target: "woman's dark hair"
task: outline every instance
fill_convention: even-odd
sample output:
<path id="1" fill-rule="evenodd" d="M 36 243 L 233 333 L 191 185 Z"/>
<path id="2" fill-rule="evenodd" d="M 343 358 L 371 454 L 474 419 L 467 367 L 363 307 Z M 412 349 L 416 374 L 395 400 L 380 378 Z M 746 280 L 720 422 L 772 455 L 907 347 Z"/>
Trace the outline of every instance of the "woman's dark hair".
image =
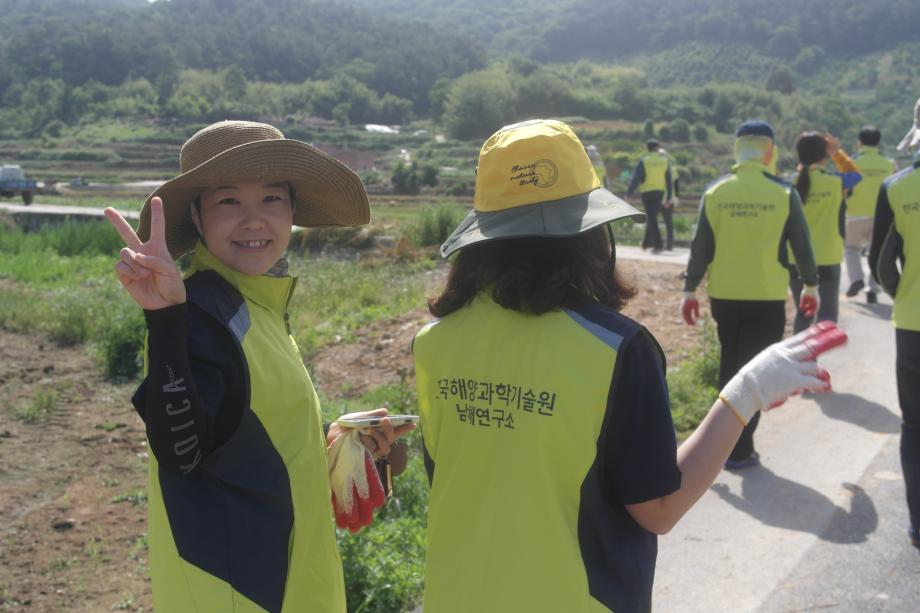
<path id="1" fill-rule="evenodd" d="M 481 291 L 489 291 L 493 299 L 502 307 L 532 314 L 540 314 L 561 308 L 579 308 L 596 301 L 619 311 L 635 293 L 635 289 L 622 282 L 610 267 L 610 242 L 604 225 L 582 234 L 568 237 L 534 237 L 496 240 L 472 245 L 460 251 L 451 268 L 445 288 L 440 295 L 428 300 L 429 311 L 436 317 L 443 317 L 465 306 Z"/>
<path id="2" fill-rule="evenodd" d="M 817 132 L 803 132 L 796 141 L 796 149 L 800 164 L 795 186 L 800 196 L 802 203 L 806 201 L 810 188 L 809 165 L 820 162 L 827 157 L 827 144 L 823 135 Z"/>

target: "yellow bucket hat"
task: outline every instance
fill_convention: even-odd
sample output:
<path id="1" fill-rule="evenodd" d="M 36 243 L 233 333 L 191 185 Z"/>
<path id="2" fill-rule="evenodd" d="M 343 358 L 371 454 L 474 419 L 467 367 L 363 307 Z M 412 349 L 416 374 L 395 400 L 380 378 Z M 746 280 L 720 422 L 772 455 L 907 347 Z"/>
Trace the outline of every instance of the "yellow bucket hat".
<path id="1" fill-rule="evenodd" d="M 442 258 L 457 250 L 479 242 L 500 239 L 545 236 L 569 236 L 579 234 L 614 220 L 628 217 L 643 222 L 646 216 L 603 187 L 584 147 L 572 129 L 564 123 L 556 120 L 531 120 L 504 127 L 491 136 L 481 148 L 476 177 L 474 208 L 440 247 Z"/>
<path id="2" fill-rule="evenodd" d="M 187 140 L 180 151 L 180 175 L 160 185 L 147 199 L 141 212 L 137 235 L 143 241 L 147 241 L 150 231 L 150 203 L 153 197 L 161 197 L 164 205 L 167 247 L 174 259 L 193 249 L 199 234 L 192 221 L 189 206 L 206 188 L 242 181 L 287 182 L 295 189 L 293 224 L 300 226 L 356 226 L 369 223 L 369 203 L 363 184 L 358 176 L 343 163 L 305 143 L 287 138 L 276 128 L 267 124 L 244 121 L 222 121 L 203 128 Z"/>

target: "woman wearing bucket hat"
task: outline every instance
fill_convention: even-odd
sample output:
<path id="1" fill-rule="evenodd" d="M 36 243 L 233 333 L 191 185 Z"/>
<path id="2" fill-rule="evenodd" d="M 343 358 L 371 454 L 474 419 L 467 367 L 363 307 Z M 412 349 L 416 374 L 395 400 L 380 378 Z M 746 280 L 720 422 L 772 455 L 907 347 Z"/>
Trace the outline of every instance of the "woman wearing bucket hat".
<path id="1" fill-rule="evenodd" d="M 286 252 L 292 225 L 359 225 L 369 221 L 368 201 L 360 180 L 349 168 L 305 143 L 286 139 L 274 126 L 230 120 L 210 125 L 192 136 L 181 148 L 180 175 L 162 185 L 145 201 L 137 234 L 113 208 L 105 213 L 127 243 L 116 269 L 119 280 L 145 313 L 147 324 L 146 378 L 132 399 L 144 422 L 151 451 L 148 490 L 148 542 L 154 604 L 157 611 L 345 611 L 344 585 L 330 510 L 330 477 L 325 448 L 347 438 L 335 424 L 324 434 L 318 399 L 288 326 L 288 306 L 296 281 L 287 274 Z M 349 502 L 356 483 L 361 485 L 350 517 L 337 512 L 353 530 L 370 522 L 373 507 L 383 503 L 374 465 L 364 463 L 345 475 L 332 471 L 333 482 L 347 488 Z M 366 442 L 384 454 L 397 436 L 412 426 L 395 429 L 386 421 Z M 191 250 L 190 272 L 183 281 L 173 260 Z"/>
<path id="2" fill-rule="evenodd" d="M 906 488 L 909 522 L 908 530 L 911 543 L 920 549 L 920 158 L 909 167 L 883 181 L 877 200 L 873 225 L 873 234 L 869 257 L 870 268 L 873 276 L 894 299 L 892 318 L 896 336 L 896 374 L 899 402 L 902 414 L 900 457 Z M 899 145 L 901 151 L 920 151 L 920 98 L 914 106 L 914 123 Z"/>
<path id="3" fill-rule="evenodd" d="M 458 251 L 444 291 L 428 303 L 437 320 L 419 331 L 413 344 L 424 447 L 431 485 L 424 610 L 447 612 L 649 610 L 658 535 L 667 532 L 706 490 L 722 467 L 746 419 L 756 411 L 778 405 L 795 390 L 829 390 L 828 375 L 814 362 L 819 353 L 844 341 L 845 335 L 827 323 L 762 352 L 727 385 L 698 430 L 678 449 L 670 413 L 662 351 L 647 329 L 617 312 L 633 293 L 618 280 L 609 221 L 642 215 L 601 186 L 575 133 L 562 122 L 534 120 L 502 128 L 485 142 L 480 153 L 473 210 L 441 247 L 444 257 Z"/>

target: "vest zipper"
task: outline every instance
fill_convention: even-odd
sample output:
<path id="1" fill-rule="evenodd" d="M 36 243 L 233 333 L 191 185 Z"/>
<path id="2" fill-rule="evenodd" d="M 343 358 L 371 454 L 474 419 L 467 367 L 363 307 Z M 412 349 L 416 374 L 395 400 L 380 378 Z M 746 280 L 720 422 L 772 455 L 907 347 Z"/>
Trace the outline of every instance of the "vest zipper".
<path id="1" fill-rule="evenodd" d="M 283 318 L 286 329 L 288 335 L 291 336 L 292 332 L 290 324 L 290 318 L 288 308 L 293 295 L 294 290 L 296 286 L 297 280 L 296 278 L 292 277 L 285 300 L 283 310 Z"/>

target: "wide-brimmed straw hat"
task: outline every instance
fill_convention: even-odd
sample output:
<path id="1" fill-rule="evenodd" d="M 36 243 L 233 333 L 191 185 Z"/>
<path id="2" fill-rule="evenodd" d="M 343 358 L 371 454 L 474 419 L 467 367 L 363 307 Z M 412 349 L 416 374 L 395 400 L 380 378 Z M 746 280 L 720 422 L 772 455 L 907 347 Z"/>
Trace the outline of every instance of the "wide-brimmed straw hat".
<path id="1" fill-rule="evenodd" d="M 150 231 L 150 202 L 154 196 L 163 199 L 167 245 L 174 259 L 191 250 L 199 236 L 190 214 L 190 205 L 206 188 L 251 181 L 267 183 L 285 181 L 291 184 L 295 193 L 293 224 L 301 226 L 356 226 L 369 222 L 369 205 L 365 189 L 359 177 L 343 163 L 305 143 L 285 138 L 277 128 L 266 124 L 243 121 L 222 121 L 203 128 L 186 141 L 180 152 L 180 174 L 157 188 L 147 199 L 142 209 L 137 234 L 141 240 L 148 240 Z"/>
<path id="2" fill-rule="evenodd" d="M 480 151 L 474 198 L 474 208 L 441 246 L 441 256 L 446 257 L 456 250 L 485 241 L 512 238 L 577 235 L 614 220 L 628 217 L 642 222 L 646 216 L 603 187 L 581 142 L 568 125 L 556 120 L 531 120 L 502 128 L 487 140 Z"/>
<path id="3" fill-rule="evenodd" d="M 900 151 L 905 151 L 920 146 L 920 98 L 918 98 L 915 104 L 914 111 L 914 121 L 912 127 L 900 142 L 897 148 Z"/>

